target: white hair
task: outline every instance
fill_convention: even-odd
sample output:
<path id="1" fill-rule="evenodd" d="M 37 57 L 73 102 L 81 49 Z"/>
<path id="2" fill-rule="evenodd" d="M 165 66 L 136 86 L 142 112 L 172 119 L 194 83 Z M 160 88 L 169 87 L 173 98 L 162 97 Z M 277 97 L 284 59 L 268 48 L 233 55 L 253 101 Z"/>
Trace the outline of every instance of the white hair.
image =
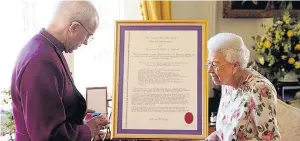
<path id="1" fill-rule="evenodd" d="M 208 42 L 208 47 L 209 53 L 219 53 L 224 56 L 229 63 L 238 62 L 242 67 L 246 67 L 248 63 L 250 55 L 250 51 L 248 49 L 245 45 L 241 37 L 235 34 L 231 33 L 220 33 L 210 38 Z"/>
<path id="2" fill-rule="evenodd" d="M 86 24 L 87 28 L 88 28 L 92 29 L 97 27 L 99 22 L 99 17 L 96 9 L 91 2 L 87 1 L 79 0 L 63 0 L 59 2 L 56 8 L 55 12 L 53 16 L 53 21 L 62 24 L 73 22 L 75 21 L 80 22 L 84 24 Z"/>

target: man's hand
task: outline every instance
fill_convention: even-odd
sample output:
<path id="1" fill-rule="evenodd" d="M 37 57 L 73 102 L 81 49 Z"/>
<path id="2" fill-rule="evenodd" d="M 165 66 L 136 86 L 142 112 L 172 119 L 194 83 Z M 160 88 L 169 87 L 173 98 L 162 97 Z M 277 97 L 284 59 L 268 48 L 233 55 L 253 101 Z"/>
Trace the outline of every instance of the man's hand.
<path id="1" fill-rule="evenodd" d="M 100 130 L 100 134 L 95 136 L 94 139 L 96 141 L 101 141 L 104 137 L 105 136 L 105 132 L 101 131 Z"/>
<path id="2" fill-rule="evenodd" d="M 90 129 L 92 138 L 93 137 L 97 135 L 101 134 L 100 131 L 100 130 L 104 129 L 104 128 L 109 122 L 106 117 L 107 116 L 98 116 L 94 117 L 88 121 L 87 120 L 86 124 Z"/>

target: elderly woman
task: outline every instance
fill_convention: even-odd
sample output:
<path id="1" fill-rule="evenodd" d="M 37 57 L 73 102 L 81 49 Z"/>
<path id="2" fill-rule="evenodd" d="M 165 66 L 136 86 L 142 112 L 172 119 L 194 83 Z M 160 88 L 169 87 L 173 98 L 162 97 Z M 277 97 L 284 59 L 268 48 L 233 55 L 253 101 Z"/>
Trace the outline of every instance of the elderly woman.
<path id="1" fill-rule="evenodd" d="M 274 87 L 270 81 L 254 70 L 246 68 L 250 54 L 241 37 L 231 33 L 219 33 L 211 38 L 208 42 L 209 53 L 207 67 L 208 67 L 208 71 L 213 81 L 217 85 L 222 85 L 222 95 L 218 112 L 217 118 L 216 131 L 207 137 L 206 141 L 276 141 L 280 140 L 279 130 L 277 125 L 276 112 L 277 95 Z"/>

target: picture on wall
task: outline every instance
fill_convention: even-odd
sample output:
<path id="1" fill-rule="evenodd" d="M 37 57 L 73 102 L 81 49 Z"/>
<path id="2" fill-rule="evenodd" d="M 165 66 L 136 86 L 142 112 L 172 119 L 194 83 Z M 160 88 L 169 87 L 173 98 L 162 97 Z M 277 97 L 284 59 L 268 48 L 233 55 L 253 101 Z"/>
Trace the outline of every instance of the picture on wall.
<path id="1" fill-rule="evenodd" d="M 223 4 L 223 18 L 272 18 L 277 15 L 281 15 L 279 14 L 285 9 L 290 9 L 291 11 L 291 15 L 299 15 L 300 13 L 300 1 L 261 1 L 254 0 L 250 1 L 224 1 Z"/>

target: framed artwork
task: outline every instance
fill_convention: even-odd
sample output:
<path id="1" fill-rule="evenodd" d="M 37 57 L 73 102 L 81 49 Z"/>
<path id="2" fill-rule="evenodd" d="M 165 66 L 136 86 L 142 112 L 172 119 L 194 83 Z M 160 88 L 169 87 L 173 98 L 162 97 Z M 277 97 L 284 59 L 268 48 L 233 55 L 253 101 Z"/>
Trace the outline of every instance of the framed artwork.
<path id="1" fill-rule="evenodd" d="M 291 9 L 291 15 L 299 15 L 300 13 L 300 1 L 259 1 L 253 0 L 255 1 L 223 1 L 223 18 L 273 18 L 273 17 L 281 14 L 284 9 Z"/>
<path id="2" fill-rule="evenodd" d="M 197 139 L 206 139 L 208 132 L 208 75 L 205 66 L 207 55 L 206 43 L 208 36 L 208 26 L 207 21 L 170 21 L 116 21 L 116 39 L 114 76 L 113 103 L 112 130 L 111 139 Z"/>
<path id="3" fill-rule="evenodd" d="M 107 92 L 107 87 L 89 87 L 87 88 L 86 89 L 86 98 L 87 108 L 90 109 L 94 110 L 102 114 L 106 114 L 108 113 Z"/>

